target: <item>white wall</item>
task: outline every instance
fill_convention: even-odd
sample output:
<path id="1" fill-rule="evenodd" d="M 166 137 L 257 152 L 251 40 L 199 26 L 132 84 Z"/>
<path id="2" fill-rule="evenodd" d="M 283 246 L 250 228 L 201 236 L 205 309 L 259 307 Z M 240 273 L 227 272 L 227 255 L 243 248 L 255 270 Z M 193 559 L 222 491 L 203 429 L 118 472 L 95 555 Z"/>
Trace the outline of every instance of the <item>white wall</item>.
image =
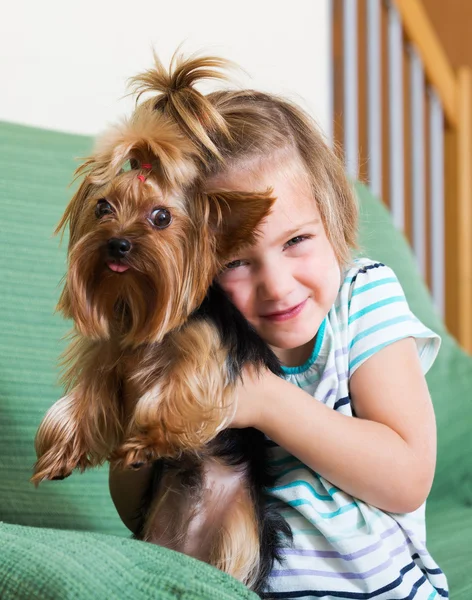
<path id="1" fill-rule="evenodd" d="M 237 85 L 283 94 L 298 102 L 314 116 L 329 135 L 331 119 L 330 86 L 330 54 L 329 0 L 169 0 L 24 0 L 15 0 L 3 6 L 0 24 L 0 119 L 71 132 L 95 134 L 119 116 L 129 113 L 133 104 L 130 98 L 123 99 L 127 79 L 152 65 L 152 46 L 166 63 L 180 42 L 187 53 L 203 50 L 221 55 L 238 62 L 249 75 L 237 74 Z"/>

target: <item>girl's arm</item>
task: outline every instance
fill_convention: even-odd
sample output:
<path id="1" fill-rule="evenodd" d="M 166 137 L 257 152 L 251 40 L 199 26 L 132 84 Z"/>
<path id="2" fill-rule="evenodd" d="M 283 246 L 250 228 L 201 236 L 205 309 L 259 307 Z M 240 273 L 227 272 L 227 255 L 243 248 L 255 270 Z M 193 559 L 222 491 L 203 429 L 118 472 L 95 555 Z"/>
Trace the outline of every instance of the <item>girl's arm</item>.
<path id="1" fill-rule="evenodd" d="M 346 416 L 327 407 L 299 388 L 268 372 L 259 377 L 249 372 L 240 388 L 237 413 L 233 426 L 254 426 L 323 477 L 345 492 L 385 511 L 402 513 L 413 511 L 424 502 L 431 488 L 435 468 L 436 450 L 436 433 L 434 412 L 426 382 L 423 375 L 414 339 L 407 338 L 386 347 L 367 360 L 353 375 L 350 381 L 350 394 L 357 418 Z"/>
<path id="2" fill-rule="evenodd" d="M 110 466 L 109 477 L 109 490 L 116 509 L 121 519 L 128 529 L 135 533 L 139 524 L 137 517 L 144 493 L 150 481 L 152 473 L 152 465 L 148 465 L 137 470 L 125 469 L 127 470 L 112 469 Z"/>

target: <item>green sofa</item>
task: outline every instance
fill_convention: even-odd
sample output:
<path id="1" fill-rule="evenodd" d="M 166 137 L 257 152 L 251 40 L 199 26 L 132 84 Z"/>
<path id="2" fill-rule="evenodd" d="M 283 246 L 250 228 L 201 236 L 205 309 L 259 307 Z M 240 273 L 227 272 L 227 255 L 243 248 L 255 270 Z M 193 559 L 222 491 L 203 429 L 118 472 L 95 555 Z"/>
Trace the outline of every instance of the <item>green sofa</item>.
<path id="1" fill-rule="evenodd" d="M 59 397 L 57 359 L 66 342 L 62 338 L 70 326 L 53 312 L 65 269 L 65 245 L 51 235 L 71 194 L 68 185 L 78 158 L 90 153 L 92 139 L 0 122 L 0 582 L 0 599 L 149 599 L 239 599 L 256 597 L 235 580 L 204 564 L 174 552 L 129 539 L 129 534 L 117 517 L 108 492 L 106 467 L 71 477 L 63 482 L 46 482 L 36 489 L 29 483 L 34 456 L 33 439 L 39 423 L 47 408 Z M 433 555 L 448 576 L 453 600 L 472 599 L 472 560 L 467 549 L 472 543 L 472 359 L 464 354 L 445 330 L 420 279 L 407 243 L 393 227 L 386 209 L 361 186 L 357 186 L 362 209 L 361 242 L 365 254 L 392 266 L 402 283 L 414 313 L 444 338 L 439 358 L 428 376 L 438 421 L 438 462 L 434 486 L 428 504 L 428 544 Z"/>

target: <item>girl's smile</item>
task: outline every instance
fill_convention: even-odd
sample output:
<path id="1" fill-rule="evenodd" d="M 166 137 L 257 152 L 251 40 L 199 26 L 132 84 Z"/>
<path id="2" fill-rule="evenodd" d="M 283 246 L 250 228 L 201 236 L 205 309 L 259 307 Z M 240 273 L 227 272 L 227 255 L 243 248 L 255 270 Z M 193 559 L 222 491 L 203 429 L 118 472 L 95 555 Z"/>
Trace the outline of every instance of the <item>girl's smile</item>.
<path id="1" fill-rule="evenodd" d="M 285 321 L 297 317 L 302 311 L 306 304 L 307 300 L 304 300 L 299 304 L 287 309 L 263 315 L 260 317 L 266 319 L 274 323 Z"/>
<path id="2" fill-rule="evenodd" d="M 294 158 L 281 165 L 273 161 L 267 164 L 265 170 L 243 176 L 237 171 L 219 177 L 215 184 L 235 191 L 272 189 L 276 200 L 268 217 L 264 220 L 259 229 L 260 233 L 254 245 L 244 249 L 227 264 L 219 279 L 220 283 L 233 302 L 261 336 L 273 349 L 281 361 L 288 366 L 295 366 L 302 363 L 310 356 L 316 334 L 323 320 L 334 303 L 340 284 L 340 270 L 335 253 L 326 235 L 317 205 L 302 168 Z"/>

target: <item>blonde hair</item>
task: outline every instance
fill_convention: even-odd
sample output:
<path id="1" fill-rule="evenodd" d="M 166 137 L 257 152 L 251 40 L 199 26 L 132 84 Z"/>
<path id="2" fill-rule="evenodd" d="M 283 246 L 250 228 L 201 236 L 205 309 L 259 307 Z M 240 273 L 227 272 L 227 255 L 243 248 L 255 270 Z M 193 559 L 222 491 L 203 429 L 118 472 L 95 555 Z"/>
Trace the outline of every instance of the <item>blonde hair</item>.
<path id="1" fill-rule="evenodd" d="M 339 159 L 329 147 L 314 120 L 294 103 L 274 95 L 251 90 L 223 90 L 204 95 L 194 88 L 195 83 L 204 79 L 227 79 L 225 71 L 234 64 L 221 58 L 192 56 L 187 59 L 177 54 L 173 57 L 168 72 L 155 55 L 155 67 L 132 79 L 138 97 L 145 92 L 159 92 L 158 96 L 146 101 L 145 105 L 165 113 L 178 123 L 182 130 L 199 149 L 201 158 L 200 171 L 202 180 L 213 178 L 242 167 L 272 159 L 281 160 L 295 157 L 300 161 L 308 178 L 328 238 L 341 265 L 348 263 L 351 258 L 351 249 L 356 248 L 358 209 L 356 198 Z"/>

